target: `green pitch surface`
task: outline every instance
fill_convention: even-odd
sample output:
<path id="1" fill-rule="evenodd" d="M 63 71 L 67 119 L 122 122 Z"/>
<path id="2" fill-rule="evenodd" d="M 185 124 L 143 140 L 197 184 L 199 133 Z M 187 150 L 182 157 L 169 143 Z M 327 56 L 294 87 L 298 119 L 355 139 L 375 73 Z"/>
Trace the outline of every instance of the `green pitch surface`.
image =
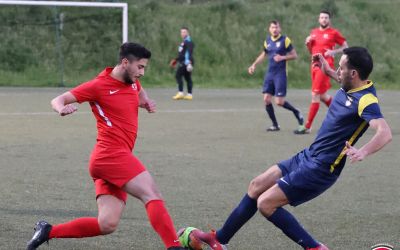
<path id="1" fill-rule="evenodd" d="M 172 101 L 171 97 L 176 89 L 149 89 L 148 94 L 158 102 L 158 112 L 154 114 L 140 113 L 139 135 L 134 152 L 151 172 L 162 192 L 177 228 L 191 226 L 207 230 L 208 224 L 218 228 L 243 196 L 251 179 L 276 162 L 287 158 L 311 143 L 326 112 L 325 106 L 320 109 L 311 135 L 295 136 L 292 131 L 297 125 L 292 114 L 281 108 L 275 108 L 282 131 L 268 134 L 264 129 L 271 124 L 266 118 L 260 89 L 236 90 L 195 90 L 194 101 Z M 92 181 L 87 171 L 87 162 L 96 137 L 95 122 L 87 104 L 80 105 L 77 114 L 60 118 L 50 109 L 50 99 L 66 90 L 55 89 L 0 88 L 0 249 L 22 249 L 32 235 L 34 223 L 43 218 L 55 225 L 81 216 L 96 216 L 97 212 Z M 328 191 L 314 200 L 296 208 L 288 208 L 313 235 L 332 249 L 368 249 L 377 243 L 389 243 L 399 248 L 400 195 L 399 186 L 400 113 L 399 108 L 400 91 L 379 91 L 380 104 L 393 133 L 393 142 L 378 153 L 357 164 L 348 164 L 338 182 Z M 143 205 L 136 199 L 130 198 L 117 231 L 111 235 L 84 239 L 55 239 L 41 249 L 164 249 L 161 241 L 149 225 Z M 301 249 L 258 213 L 231 241 L 230 249 Z M 310 91 L 289 90 L 288 100 L 306 114 L 310 100 Z M 368 131 L 357 145 L 361 145 L 371 138 L 372 132 Z"/>

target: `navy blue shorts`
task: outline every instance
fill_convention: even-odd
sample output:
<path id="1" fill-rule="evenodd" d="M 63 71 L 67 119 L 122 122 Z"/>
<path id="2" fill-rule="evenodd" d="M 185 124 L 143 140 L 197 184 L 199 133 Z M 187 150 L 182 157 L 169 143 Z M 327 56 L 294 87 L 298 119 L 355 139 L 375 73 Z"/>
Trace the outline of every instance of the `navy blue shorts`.
<path id="1" fill-rule="evenodd" d="M 263 94 L 267 93 L 277 97 L 284 97 L 286 96 L 287 88 L 287 78 L 286 71 L 280 71 L 276 72 L 267 72 L 264 79 L 263 90 Z"/>
<path id="2" fill-rule="evenodd" d="M 328 171 L 330 167 L 313 162 L 306 149 L 287 160 L 281 161 L 278 165 L 282 172 L 283 177 L 278 180 L 277 183 L 281 189 L 282 189 L 289 201 L 290 205 L 296 206 L 308 201 L 318 196 L 325 191 L 335 183 L 338 177 L 337 175 L 332 174 Z"/>

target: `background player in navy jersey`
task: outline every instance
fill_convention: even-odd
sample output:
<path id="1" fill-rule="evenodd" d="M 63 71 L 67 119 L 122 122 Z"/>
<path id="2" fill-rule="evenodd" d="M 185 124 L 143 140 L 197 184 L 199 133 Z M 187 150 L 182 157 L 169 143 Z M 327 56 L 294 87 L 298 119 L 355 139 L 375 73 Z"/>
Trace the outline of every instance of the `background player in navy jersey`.
<path id="1" fill-rule="evenodd" d="M 194 48 L 194 44 L 190 35 L 188 27 L 182 27 L 180 31 L 181 37 L 184 40 L 180 44 L 178 48 L 178 56 L 170 61 L 170 66 L 174 68 L 177 64 L 176 77 L 176 81 L 178 85 L 178 90 L 177 94 L 172 97 L 175 100 L 182 100 L 180 99 L 189 100 L 193 99 L 192 91 L 193 87 L 193 82 L 191 77 L 193 69 L 194 61 L 193 54 Z M 188 94 L 184 95 L 183 88 L 183 77 L 186 81 L 187 85 L 187 93 Z"/>
<path id="2" fill-rule="evenodd" d="M 321 194 L 336 182 L 345 164 L 346 158 L 349 158 L 351 163 L 362 161 L 366 157 L 378 151 L 392 140 L 391 130 L 381 114 L 375 89 L 372 81 L 367 80 L 373 68 L 372 58 L 366 49 L 359 47 L 344 48 L 338 70 L 334 71 L 322 55 L 315 56 L 315 60 L 325 73 L 341 83 L 341 89 L 337 91 L 315 140 L 310 146 L 289 159 L 274 165 L 251 181 L 247 192 L 239 204 L 231 213 L 222 228 L 215 232 L 207 233 L 199 232 L 195 236 L 211 245 L 215 249 L 223 249 L 233 236 L 258 210 L 264 216 L 292 240 L 305 249 L 320 249 L 324 250 L 329 249 L 314 239 L 300 224 L 292 214 L 282 207 L 287 204 L 297 206 L 314 198 Z M 364 145 L 360 149 L 353 146 L 369 127 L 376 131 L 374 136 Z"/>
<path id="3" fill-rule="evenodd" d="M 269 60 L 268 69 L 264 78 L 263 91 L 266 111 L 272 121 L 272 126 L 266 129 L 269 131 L 279 131 L 280 129 L 274 111 L 272 103 L 272 97 L 275 96 L 275 103 L 293 112 L 300 126 L 303 126 L 303 117 L 300 111 L 291 105 L 285 98 L 287 90 L 287 76 L 286 65 L 288 60 L 293 60 L 297 58 L 297 54 L 288 36 L 281 35 L 281 28 L 279 22 L 274 20 L 269 23 L 269 30 L 270 34 L 266 39 L 264 43 L 264 49 L 254 62 L 248 69 L 248 73 L 252 75 L 255 71 L 256 65 L 260 63 L 268 56 Z"/>

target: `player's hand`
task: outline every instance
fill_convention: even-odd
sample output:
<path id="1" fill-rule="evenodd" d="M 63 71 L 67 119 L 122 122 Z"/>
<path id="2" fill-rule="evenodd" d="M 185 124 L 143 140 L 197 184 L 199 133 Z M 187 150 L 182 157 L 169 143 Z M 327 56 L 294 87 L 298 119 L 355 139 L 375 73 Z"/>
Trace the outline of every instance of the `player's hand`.
<path id="1" fill-rule="evenodd" d="M 277 54 L 273 57 L 273 58 L 275 62 L 278 62 L 282 61 L 286 59 L 285 56 L 284 56 Z"/>
<path id="2" fill-rule="evenodd" d="M 169 65 L 171 68 L 175 68 L 176 64 L 177 64 L 177 60 L 176 59 L 172 59 L 169 64 Z"/>
<path id="3" fill-rule="evenodd" d="M 61 116 L 65 116 L 73 113 L 76 111 L 77 111 L 77 107 L 71 104 L 68 104 L 64 106 L 59 112 L 59 113 Z"/>
<path id="4" fill-rule="evenodd" d="M 312 55 L 311 62 L 312 60 L 312 65 L 314 66 L 321 67 L 322 65 L 322 61 L 326 59 L 322 56 L 323 55 L 319 53 L 317 54 Z"/>
<path id="5" fill-rule="evenodd" d="M 361 161 L 367 156 L 366 153 L 361 150 L 354 147 L 350 145 L 350 144 L 347 140 L 346 143 L 346 149 L 344 152 L 349 158 L 351 163 L 354 163 L 358 161 Z"/>
<path id="6" fill-rule="evenodd" d="M 149 113 L 153 113 L 156 112 L 156 103 L 155 101 L 151 99 L 148 99 L 146 100 L 138 106 L 140 106 L 142 108 L 146 109 Z"/>
<path id="7" fill-rule="evenodd" d="M 313 40 L 311 36 L 307 36 L 305 40 L 305 45 L 308 45 L 311 41 L 312 43 L 312 39 Z"/>
<path id="8" fill-rule="evenodd" d="M 256 65 L 252 64 L 248 69 L 248 73 L 251 75 L 254 74 L 256 67 Z"/>
<path id="9" fill-rule="evenodd" d="M 330 67 L 328 63 L 322 54 L 318 53 L 319 54 L 314 54 L 312 57 L 312 62 L 313 66 L 315 66 L 320 67 L 323 72 L 326 73 L 327 69 L 331 68 Z"/>
<path id="10" fill-rule="evenodd" d="M 335 51 L 329 49 L 328 48 L 324 54 L 325 57 L 334 57 L 335 53 Z"/>

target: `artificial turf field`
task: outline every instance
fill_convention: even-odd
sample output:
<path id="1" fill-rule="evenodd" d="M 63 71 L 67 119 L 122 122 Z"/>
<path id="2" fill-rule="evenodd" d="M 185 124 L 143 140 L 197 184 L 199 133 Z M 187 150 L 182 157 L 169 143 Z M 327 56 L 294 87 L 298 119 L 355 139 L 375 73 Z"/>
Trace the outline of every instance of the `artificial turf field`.
<path id="1" fill-rule="evenodd" d="M 287 158 L 310 144 L 314 138 L 327 109 L 322 104 L 310 135 L 296 136 L 291 131 L 297 127 L 294 116 L 288 111 L 274 106 L 282 131 L 266 133 L 265 128 L 271 125 L 264 111 L 262 97 L 259 89 L 223 90 L 195 89 L 194 101 L 173 101 L 171 97 L 176 89 L 147 89 L 149 96 L 157 101 L 159 111 L 153 115 L 140 111 L 139 133 L 134 152 L 153 175 L 164 197 L 177 229 L 186 226 L 192 226 L 207 230 L 209 225 L 218 228 L 243 196 L 251 179 L 276 162 Z M 95 121 L 87 104 L 80 105 L 77 113 L 66 117 L 60 117 L 50 109 L 50 100 L 66 90 L 54 88 L 0 88 L 0 249 L 23 249 L 32 235 L 34 223 L 40 219 L 45 219 L 54 225 L 77 217 L 96 216 L 97 209 L 92 181 L 88 173 L 87 164 L 96 136 Z M 400 92 L 378 90 L 378 94 L 382 110 L 392 130 L 394 140 L 380 152 L 356 164 L 347 164 L 336 184 L 321 196 L 296 208 L 287 207 L 315 237 L 332 249 L 371 249 L 372 244 L 389 243 L 397 249 L 400 245 L 400 150 L 400 113 L 399 108 Z M 45 245 L 40 249 L 163 249 L 162 243 L 149 224 L 143 205 L 131 196 L 117 231 L 111 235 L 82 239 L 52 239 L 49 246 Z M 255 249 L 301 249 L 258 213 L 230 242 L 229 249 L 251 250 Z M 311 94 L 306 90 L 289 90 L 287 99 L 306 115 Z M 373 135 L 370 129 L 355 146 L 363 145 Z"/>

